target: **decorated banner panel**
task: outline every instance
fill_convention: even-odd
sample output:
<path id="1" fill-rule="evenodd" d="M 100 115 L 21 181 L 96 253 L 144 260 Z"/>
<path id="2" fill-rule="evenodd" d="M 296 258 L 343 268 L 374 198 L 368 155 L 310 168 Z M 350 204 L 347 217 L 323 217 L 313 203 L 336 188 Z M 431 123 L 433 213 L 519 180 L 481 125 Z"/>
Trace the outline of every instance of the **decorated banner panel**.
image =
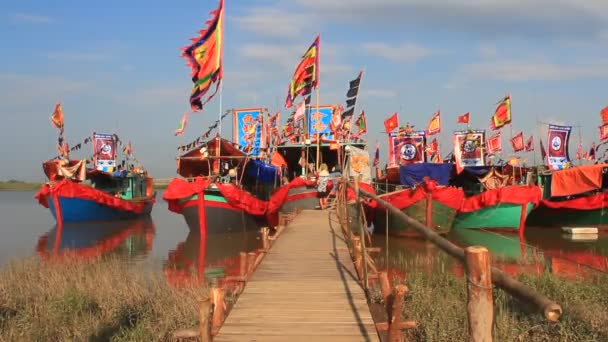
<path id="1" fill-rule="evenodd" d="M 455 153 L 460 152 L 460 156 L 456 158 L 457 162 L 459 161 L 459 167 L 478 166 L 485 166 L 483 148 L 485 141 L 485 130 L 474 130 L 472 131 L 460 131 L 454 132 L 454 142 L 458 145 L 458 149 L 455 148 Z"/>
<path id="2" fill-rule="evenodd" d="M 349 146 L 350 152 L 348 167 L 349 165 L 349 175 L 352 177 L 361 177 L 359 181 L 366 183 L 371 184 L 371 170 L 368 151 L 354 147 L 355 146 Z"/>
<path id="3" fill-rule="evenodd" d="M 237 143 L 240 150 L 253 156 L 258 156 L 260 153 L 260 149 L 263 148 L 264 134 L 264 117 L 262 108 L 252 108 L 248 109 L 237 109 L 233 110 L 233 141 Z"/>
<path id="4" fill-rule="evenodd" d="M 425 131 L 416 131 L 404 134 L 396 133 L 389 133 L 389 161 L 390 165 L 403 165 L 420 163 L 424 163 L 426 160 L 426 140 Z"/>
<path id="5" fill-rule="evenodd" d="M 109 134 L 102 134 L 94 133 L 93 138 L 93 151 L 95 168 L 100 171 L 113 172 L 116 167 L 116 140 L 113 135 Z"/>
<path id="6" fill-rule="evenodd" d="M 556 170 L 563 169 L 565 164 L 569 161 L 568 147 L 570 134 L 572 127 L 570 126 L 549 125 L 548 134 L 547 164 L 551 169 Z"/>
<path id="7" fill-rule="evenodd" d="M 333 135 L 330 128 L 331 121 L 334 108 L 333 106 L 307 106 L 306 111 L 306 117 L 308 118 L 309 128 L 309 134 L 312 136 L 318 134 L 325 134 L 326 139 L 333 139 Z"/>

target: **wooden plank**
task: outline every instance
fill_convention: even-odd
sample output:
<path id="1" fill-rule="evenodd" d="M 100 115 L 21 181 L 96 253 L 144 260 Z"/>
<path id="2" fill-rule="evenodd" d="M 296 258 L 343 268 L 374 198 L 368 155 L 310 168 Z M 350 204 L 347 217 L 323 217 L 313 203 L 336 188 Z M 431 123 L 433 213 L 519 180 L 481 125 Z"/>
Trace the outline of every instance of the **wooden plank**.
<path id="1" fill-rule="evenodd" d="M 327 211 L 303 211 L 288 227 L 272 247 L 246 286 L 214 340 L 219 341 L 283 341 L 287 338 L 292 341 L 380 341 L 367 302 L 366 295 L 356 277 L 354 266 L 337 224 L 331 229 Z"/>

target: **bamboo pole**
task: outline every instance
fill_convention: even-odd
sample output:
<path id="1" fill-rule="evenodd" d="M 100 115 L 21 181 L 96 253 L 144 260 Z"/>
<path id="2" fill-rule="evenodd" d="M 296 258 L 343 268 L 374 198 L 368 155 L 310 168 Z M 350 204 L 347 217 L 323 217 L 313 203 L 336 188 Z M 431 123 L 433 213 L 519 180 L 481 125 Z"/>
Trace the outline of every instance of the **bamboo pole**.
<path id="1" fill-rule="evenodd" d="M 199 328 L 201 340 L 203 342 L 211 342 L 212 338 L 211 337 L 211 326 L 209 318 L 210 318 L 212 307 L 210 298 L 207 298 L 200 301 L 199 312 Z"/>
<path id="2" fill-rule="evenodd" d="M 211 290 L 211 297 L 213 301 L 212 327 L 212 333 L 215 335 L 222 325 L 224 320 L 225 308 L 225 293 L 223 288 L 214 286 Z"/>
<path id="3" fill-rule="evenodd" d="M 403 311 L 403 305 L 404 297 L 407 291 L 407 287 L 404 285 L 397 285 L 393 291 L 393 297 L 390 317 L 389 317 L 388 340 L 390 342 L 402 342 L 402 335 L 400 327 L 402 311 Z"/>
<path id="4" fill-rule="evenodd" d="M 269 228 L 267 227 L 263 227 L 261 231 L 262 237 L 262 241 L 263 249 L 264 251 L 268 251 L 270 247 L 269 234 Z"/>
<path id="5" fill-rule="evenodd" d="M 469 329 L 469 341 L 474 342 L 492 342 L 493 310 L 493 292 L 491 274 L 490 256 L 487 248 L 480 246 L 470 246 L 465 249 L 465 254 L 467 281 L 467 290 L 468 296 L 467 309 Z"/>
<path id="6" fill-rule="evenodd" d="M 388 277 L 388 273 L 385 271 L 381 271 L 383 272 L 379 272 L 379 278 L 381 286 L 381 290 L 383 297 L 385 303 L 387 303 L 390 295 L 391 293 L 390 282 Z"/>
<path id="7" fill-rule="evenodd" d="M 561 306 L 548 298 L 507 275 L 503 272 L 495 267 L 491 267 L 491 275 L 493 283 L 521 301 L 532 304 L 541 312 L 548 321 L 554 322 L 558 321 L 562 313 Z M 463 262 L 464 260 L 464 251 L 460 248 L 399 210 L 384 200 L 363 190 L 358 190 L 362 195 L 369 198 L 373 198 L 378 203 L 384 207 L 404 223 L 414 229 L 445 252 Z"/>
<path id="8" fill-rule="evenodd" d="M 239 272 L 239 276 L 244 277 L 246 277 L 248 269 L 248 262 L 247 253 L 245 252 L 240 252 L 240 261 L 239 265 L 240 267 Z"/>
<path id="9" fill-rule="evenodd" d="M 249 276 L 253 273 L 255 265 L 256 257 L 256 253 L 254 252 L 250 252 L 249 251 L 247 260 L 248 270 L 248 276 Z"/>

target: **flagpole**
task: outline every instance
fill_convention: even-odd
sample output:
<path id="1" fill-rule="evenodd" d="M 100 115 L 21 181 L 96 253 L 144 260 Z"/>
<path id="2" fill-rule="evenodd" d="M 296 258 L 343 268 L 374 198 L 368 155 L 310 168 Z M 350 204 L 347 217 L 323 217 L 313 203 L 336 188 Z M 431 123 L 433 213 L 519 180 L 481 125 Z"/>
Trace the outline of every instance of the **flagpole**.
<path id="1" fill-rule="evenodd" d="M 318 77 L 316 80 L 317 85 L 316 90 L 316 107 L 317 121 L 316 119 L 317 126 L 315 129 L 317 133 L 316 134 L 317 146 L 315 171 L 318 171 L 320 160 L 320 137 L 318 121 L 320 118 L 319 108 L 320 96 L 320 91 L 319 87 L 320 79 L 320 70 L 314 70 Z M 320 34 L 318 34 L 319 40 L 316 53 L 317 53 L 317 58 L 316 56 L 317 61 L 320 61 Z M 314 67 L 318 68 L 320 63 Z"/>

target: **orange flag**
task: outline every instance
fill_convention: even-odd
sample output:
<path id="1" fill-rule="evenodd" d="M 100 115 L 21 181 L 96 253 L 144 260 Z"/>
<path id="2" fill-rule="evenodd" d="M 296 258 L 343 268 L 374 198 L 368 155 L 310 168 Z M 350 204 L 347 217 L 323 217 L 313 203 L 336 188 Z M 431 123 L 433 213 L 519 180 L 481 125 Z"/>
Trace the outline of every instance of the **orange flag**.
<path id="1" fill-rule="evenodd" d="M 62 108 L 60 103 L 57 103 L 55 107 L 54 111 L 51 116 L 50 119 L 53 126 L 61 131 L 63 131 L 64 125 L 64 118 Z"/>

